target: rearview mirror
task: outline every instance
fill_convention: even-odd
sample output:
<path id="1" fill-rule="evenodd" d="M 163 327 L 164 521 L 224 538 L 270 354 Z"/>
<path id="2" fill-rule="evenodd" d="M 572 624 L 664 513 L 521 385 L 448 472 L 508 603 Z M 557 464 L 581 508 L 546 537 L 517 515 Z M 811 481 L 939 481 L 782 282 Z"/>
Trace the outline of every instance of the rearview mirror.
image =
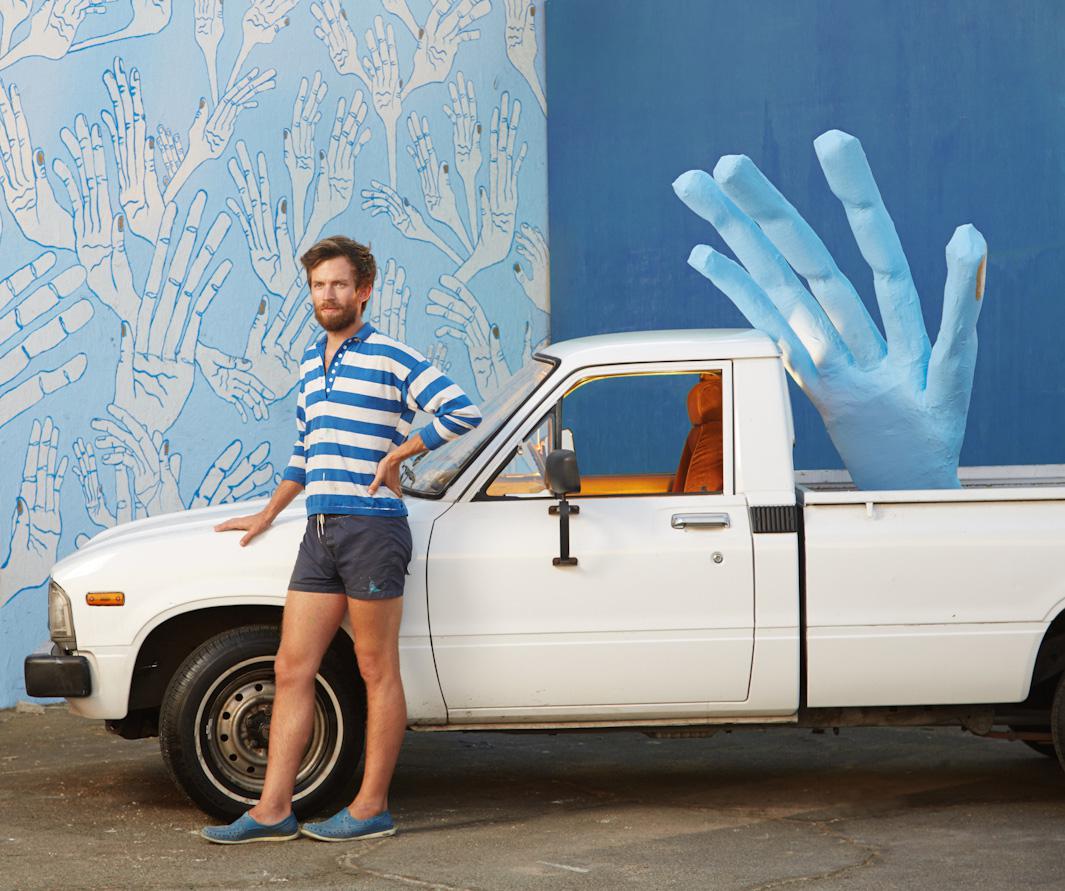
<path id="1" fill-rule="evenodd" d="M 576 457 L 573 451 L 565 449 L 556 449 L 548 454 L 545 464 L 545 473 L 547 485 L 550 491 L 557 496 L 578 493 L 581 487 L 580 478 Z"/>

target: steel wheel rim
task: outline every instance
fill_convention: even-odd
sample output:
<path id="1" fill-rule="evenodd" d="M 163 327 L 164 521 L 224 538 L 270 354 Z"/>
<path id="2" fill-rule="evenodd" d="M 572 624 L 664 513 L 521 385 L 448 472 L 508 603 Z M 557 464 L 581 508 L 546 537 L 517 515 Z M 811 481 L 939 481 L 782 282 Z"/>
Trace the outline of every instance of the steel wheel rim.
<path id="1" fill-rule="evenodd" d="M 202 712 L 201 732 L 207 760 L 215 765 L 219 780 L 240 791 L 262 793 L 267 758 L 268 728 L 275 691 L 272 659 L 252 665 L 244 664 L 233 667 L 216 682 L 210 696 L 210 701 Z M 338 733 L 331 731 L 320 674 L 316 680 L 311 736 L 297 772 L 296 787 L 315 775 L 328 760 L 340 741 Z"/>

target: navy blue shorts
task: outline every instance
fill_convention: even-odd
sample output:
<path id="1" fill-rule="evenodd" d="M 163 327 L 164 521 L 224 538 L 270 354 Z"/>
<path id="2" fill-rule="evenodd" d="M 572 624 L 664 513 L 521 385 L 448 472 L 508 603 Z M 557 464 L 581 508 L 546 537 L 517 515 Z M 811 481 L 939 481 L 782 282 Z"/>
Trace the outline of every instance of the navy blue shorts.
<path id="1" fill-rule="evenodd" d="M 399 597 L 403 594 L 405 577 L 412 552 L 412 541 L 407 517 L 323 514 L 310 516 L 289 584 L 289 590 L 344 594 L 351 598 L 362 600 L 375 600 Z"/>

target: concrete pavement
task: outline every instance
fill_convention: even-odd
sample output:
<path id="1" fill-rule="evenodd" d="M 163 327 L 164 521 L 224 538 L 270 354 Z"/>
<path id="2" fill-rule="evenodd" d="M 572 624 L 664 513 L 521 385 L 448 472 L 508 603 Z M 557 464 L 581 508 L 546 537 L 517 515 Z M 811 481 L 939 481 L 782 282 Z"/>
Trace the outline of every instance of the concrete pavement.
<path id="1" fill-rule="evenodd" d="M 34 715 L 0 711 L 0 889 L 345 888 L 374 889 L 756 889 L 1065 888 L 1065 772 L 1020 744 L 977 739 L 957 730 L 852 729 L 837 736 L 788 729 L 661 741 L 630 732 L 573 735 L 409 734 L 393 789 L 393 810 L 401 831 L 394 839 L 327 845 L 306 840 L 281 844 L 217 847 L 197 837 L 206 818 L 171 785 L 154 740 L 124 741 L 56 706 Z"/>

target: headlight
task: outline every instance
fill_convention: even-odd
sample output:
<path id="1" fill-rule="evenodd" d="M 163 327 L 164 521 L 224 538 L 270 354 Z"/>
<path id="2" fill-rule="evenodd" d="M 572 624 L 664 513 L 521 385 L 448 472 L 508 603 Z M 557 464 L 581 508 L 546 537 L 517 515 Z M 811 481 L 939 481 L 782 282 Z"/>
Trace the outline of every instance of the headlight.
<path id="1" fill-rule="evenodd" d="M 64 590 L 54 580 L 50 580 L 48 600 L 48 617 L 49 629 L 51 638 L 56 645 L 65 650 L 73 650 L 77 648 L 70 600 Z"/>

